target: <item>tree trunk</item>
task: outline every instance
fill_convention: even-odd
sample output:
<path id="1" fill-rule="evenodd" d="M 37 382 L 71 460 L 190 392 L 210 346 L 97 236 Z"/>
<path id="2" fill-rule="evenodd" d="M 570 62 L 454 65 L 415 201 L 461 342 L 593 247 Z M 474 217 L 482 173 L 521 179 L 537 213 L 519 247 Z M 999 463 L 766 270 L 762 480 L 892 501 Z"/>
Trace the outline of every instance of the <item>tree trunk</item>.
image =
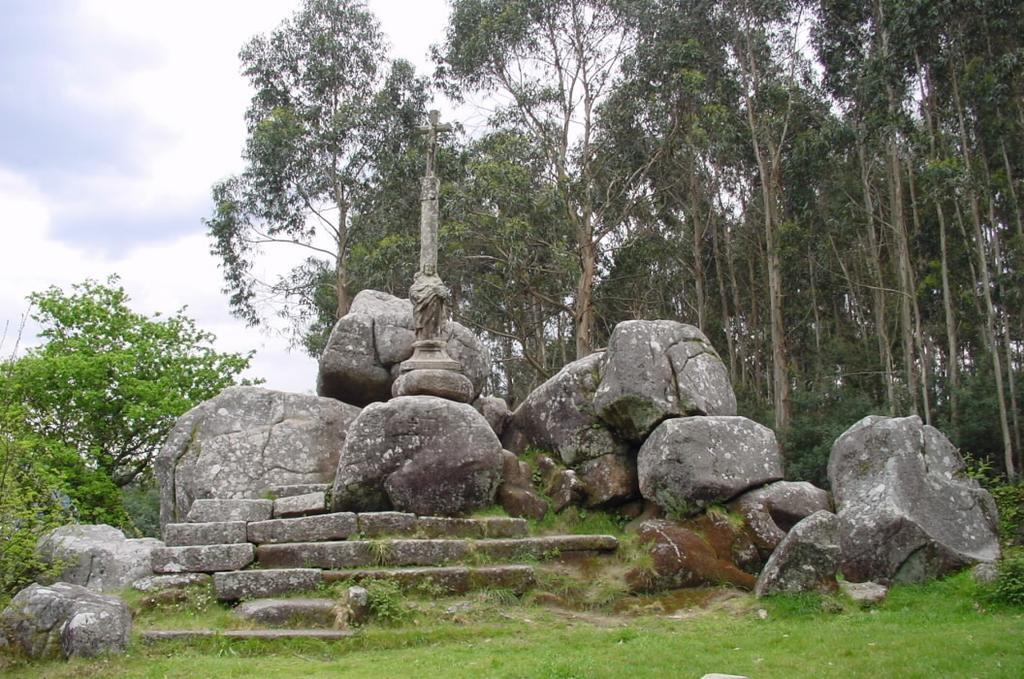
<path id="1" fill-rule="evenodd" d="M 979 201 L 974 189 L 968 181 L 967 192 L 970 206 L 978 268 L 981 278 L 985 316 L 985 336 L 992 361 L 999 412 L 1000 426 L 1004 447 L 1004 465 L 1008 480 L 1014 481 L 1017 475 L 1015 467 L 1013 446 L 1003 382 L 1002 364 L 995 326 L 996 314 L 992 298 L 992 287 L 985 241 L 981 221 Z M 962 102 L 960 95 L 957 68 L 952 68 L 951 73 L 951 81 L 961 143 L 961 150 L 966 167 L 971 171 L 972 162 Z"/>

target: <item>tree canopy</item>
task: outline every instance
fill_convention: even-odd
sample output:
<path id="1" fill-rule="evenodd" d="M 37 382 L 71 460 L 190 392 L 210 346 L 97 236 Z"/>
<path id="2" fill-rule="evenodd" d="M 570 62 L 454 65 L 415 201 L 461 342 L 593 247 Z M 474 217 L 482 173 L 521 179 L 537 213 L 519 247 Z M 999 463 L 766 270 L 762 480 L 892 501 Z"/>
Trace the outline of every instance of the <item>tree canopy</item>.
<path id="1" fill-rule="evenodd" d="M 213 186 L 214 213 L 206 221 L 212 240 L 212 251 L 220 260 L 234 313 L 254 325 L 275 312 L 296 323 L 301 332 L 347 312 L 352 296 L 349 259 L 360 236 L 360 217 L 382 210 L 373 192 L 396 179 L 425 105 L 427 84 L 406 61 L 386 62 L 385 42 L 376 20 L 359 0 L 305 0 L 300 9 L 270 34 L 253 38 L 240 52 L 243 72 L 255 91 L 246 115 L 245 171 L 224 180 Z M 306 252 L 306 258 L 289 272 L 265 281 L 253 274 L 254 264 L 266 247 L 294 246 Z M 320 343 L 300 336 L 316 352 Z"/>
<path id="2" fill-rule="evenodd" d="M 1011 477 L 1020 469 L 1024 332 L 1020 264 L 1024 246 L 1024 144 L 1024 11 L 1018 2 L 787 0 L 779 1 L 455 0 L 434 52 L 436 87 L 458 102 L 479 104 L 487 119 L 469 136 L 454 136 L 442 164 L 441 262 L 461 320 L 483 333 L 498 359 L 493 387 L 514 404 L 561 366 L 602 346 L 616 323 L 629 318 L 671 318 L 698 325 L 721 352 L 739 395 L 742 413 L 775 425 L 784 440 L 790 471 L 822 484 L 830 440 L 865 413 L 918 414 L 972 453 L 995 461 Z M 403 294 L 415 259 L 417 120 L 423 107 L 406 106 L 408 127 L 394 127 L 393 153 L 372 152 L 373 173 L 351 205 L 350 294 L 367 285 Z M 313 352 L 341 306 L 322 291 L 307 345 Z M 334 274 L 319 264 L 321 292 Z M 250 182 L 246 186 L 273 201 L 275 193 Z M 318 126 L 301 131 L 315 140 Z"/>

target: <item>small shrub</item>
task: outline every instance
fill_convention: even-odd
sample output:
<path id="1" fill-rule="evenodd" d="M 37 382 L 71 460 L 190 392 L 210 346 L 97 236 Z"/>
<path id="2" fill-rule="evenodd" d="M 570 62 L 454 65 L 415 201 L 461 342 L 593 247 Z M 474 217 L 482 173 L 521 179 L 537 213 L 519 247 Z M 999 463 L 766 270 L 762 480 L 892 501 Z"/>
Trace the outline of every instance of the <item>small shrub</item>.
<path id="1" fill-rule="evenodd" d="M 1018 606 L 1024 606 L 1024 550 L 1014 550 L 1005 554 L 998 566 L 998 573 L 991 597 L 997 602 Z"/>
<path id="2" fill-rule="evenodd" d="M 377 620 L 386 624 L 398 624 L 409 618 L 410 610 L 404 602 L 400 584 L 392 580 L 376 580 L 365 584 L 367 591 L 370 610 Z"/>

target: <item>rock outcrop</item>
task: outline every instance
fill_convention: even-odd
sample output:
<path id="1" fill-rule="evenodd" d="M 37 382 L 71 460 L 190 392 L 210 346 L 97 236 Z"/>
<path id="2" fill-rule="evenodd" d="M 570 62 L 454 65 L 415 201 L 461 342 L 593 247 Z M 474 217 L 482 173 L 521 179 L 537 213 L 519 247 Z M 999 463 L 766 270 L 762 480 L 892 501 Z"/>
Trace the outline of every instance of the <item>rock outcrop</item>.
<path id="1" fill-rule="evenodd" d="M 179 419 L 157 457 L 155 464 L 161 499 L 161 525 L 183 521 L 194 500 L 204 498 L 245 498 L 258 496 L 272 486 L 323 483 L 332 481 L 346 432 L 360 410 L 333 399 L 274 391 L 256 387 L 233 387 L 187 412 Z"/>
<path id="2" fill-rule="evenodd" d="M 391 398 L 393 382 L 399 377 L 399 364 L 412 356 L 415 333 L 410 301 L 373 290 L 364 290 L 355 297 L 348 314 L 338 320 L 332 331 L 320 360 L 317 384 L 318 394 L 360 407 Z M 460 362 L 463 373 L 473 385 L 472 401 L 480 394 L 490 374 L 491 361 L 488 351 L 472 332 L 456 322 L 450 322 L 442 333 L 447 339 L 446 351 L 451 358 Z"/>
<path id="3" fill-rule="evenodd" d="M 472 406 L 427 396 L 406 396 L 367 406 L 353 423 L 340 456 L 332 496 L 334 511 L 373 511 L 393 509 L 424 515 L 450 516 L 463 514 L 491 505 L 502 476 L 502 447 L 487 421 Z"/>
<path id="4" fill-rule="evenodd" d="M 747 492 L 730 502 L 729 509 L 743 516 L 757 547 L 766 558 L 771 554 L 789 531 L 798 522 L 816 512 L 831 509 L 830 493 L 807 482 L 778 481 Z"/>
<path id="5" fill-rule="evenodd" d="M 870 416 L 859 421 L 837 439 L 831 451 L 828 471 L 839 518 L 843 573 L 849 581 L 920 582 L 980 562 L 993 562 L 999 557 L 995 503 L 989 494 L 965 474 L 963 461 L 955 447 L 941 433 L 915 416 L 902 418 Z"/>
<path id="6" fill-rule="evenodd" d="M 626 580 L 632 592 L 646 592 L 683 587 L 714 586 L 724 583 L 746 589 L 753 589 L 755 582 L 755 577 L 739 568 L 733 563 L 730 546 L 724 548 L 724 553 L 719 553 L 712 542 L 693 529 L 667 520 L 656 519 L 646 521 L 639 526 L 638 537 L 642 542 L 651 543 L 652 568 L 635 568 L 626 574 Z"/>
<path id="7" fill-rule="evenodd" d="M 521 453 L 527 444 L 557 453 L 564 463 L 571 466 L 608 454 L 625 454 L 629 448 L 628 444 L 618 438 L 594 412 L 593 399 L 601 379 L 605 356 L 603 352 L 598 352 L 566 365 L 555 375 L 536 388 L 512 414 L 505 442 L 515 452 Z"/>
<path id="8" fill-rule="evenodd" d="M 71 524 L 56 528 L 43 536 L 37 544 L 37 553 L 47 563 L 61 565 L 61 571 L 52 579 L 81 586 L 97 592 L 115 591 L 127 586 L 141 578 L 152 575 L 152 554 L 155 549 L 165 546 L 162 541 L 151 538 L 127 539 L 121 530 L 104 524 L 94 525 Z"/>
<path id="9" fill-rule="evenodd" d="M 717 416 L 676 418 L 664 421 L 643 444 L 638 454 L 639 488 L 644 497 L 679 515 L 692 515 L 711 504 L 728 501 L 747 490 L 783 478 L 782 459 L 774 434 L 771 430 L 746 418 Z"/>
<path id="10" fill-rule="evenodd" d="M 116 597 L 100 595 L 79 585 L 59 582 L 48 586 L 33 584 L 20 591 L 0 615 L 0 633 L 16 651 L 30 658 L 47 659 L 97 656 L 104 653 L 123 652 L 128 645 L 132 619 L 128 606 Z"/>
<path id="11" fill-rule="evenodd" d="M 603 421 L 612 425 L 624 439 L 639 443 L 666 418 L 690 415 L 730 416 L 736 414 L 736 400 L 725 366 L 706 337 L 696 327 L 672 321 L 659 320 L 655 321 L 625 321 L 616 326 L 609 341 L 603 375 L 593 400 L 594 411 Z"/>
<path id="12" fill-rule="evenodd" d="M 837 516 L 823 509 L 802 520 L 793 527 L 778 546 L 759 575 L 754 593 L 759 597 L 774 594 L 818 591 L 825 593 L 835 591 L 837 587 L 836 577 L 840 560 L 839 525 Z"/>

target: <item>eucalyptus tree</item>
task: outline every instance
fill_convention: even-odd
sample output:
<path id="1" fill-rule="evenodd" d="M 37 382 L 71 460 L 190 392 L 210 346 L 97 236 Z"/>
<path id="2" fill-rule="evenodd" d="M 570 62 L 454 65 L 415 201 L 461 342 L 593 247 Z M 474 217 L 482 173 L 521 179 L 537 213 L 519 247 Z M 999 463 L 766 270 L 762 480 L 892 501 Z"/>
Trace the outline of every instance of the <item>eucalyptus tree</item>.
<path id="1" fill-rule="evenodd" d="M 214 255 L 219 256 L 234 313 L 254 325 L 265 318 L 267 307 L 277 303 L 280 314 L 296 322 L 301 334 L 307 322 L 322 317 L 325 305 L 337 317 L 347 312 L 351 300 L 350 255 L 357 234 L 355 224 L 369 190 L 378 184 L 389 162 L 415 140 L 414 128 L 425 107 L 426 85 L 405 62 L 386 63 L 386 44 L 377 21 L 360 0 L 305 0 L 300 9 L 270 34 L 255 37 L 240 50 L 243 73 L 255 91 L 246 114 L 247 135 L 244 172 L 217 183 L 212 190 L 215 207 L 207 221 Z M 304 249 L 308 257 L 288 273 L 263 281 L 255 273 L 255 262 L 269 247 L 288 246 Z"/>
<path id="2" fill-rule="evenodd" d="M 592 297 L 605 239 L 620 226 L 619 216 L 605 213 L 597 179 L 599 164 L 596 140 L 599 123 L 599 106 L 609 95 L 632 40 L 613 0 L 453 0 L 445 41 L 435 52 L 439 75 L 451 95 L 465 97 L 482 93 L 498 100 L 498 109 L 492 121 L 497 127 L 510 125 L 536 138 L 544 153 L 546 177 L 561 195 L 562 219 L 573 232 L 576 267 L 576 289 L 563 291 L 561 299 L 572 306 L 576 356 L 589 354 L 594 344 L 595 311 Z"/>

